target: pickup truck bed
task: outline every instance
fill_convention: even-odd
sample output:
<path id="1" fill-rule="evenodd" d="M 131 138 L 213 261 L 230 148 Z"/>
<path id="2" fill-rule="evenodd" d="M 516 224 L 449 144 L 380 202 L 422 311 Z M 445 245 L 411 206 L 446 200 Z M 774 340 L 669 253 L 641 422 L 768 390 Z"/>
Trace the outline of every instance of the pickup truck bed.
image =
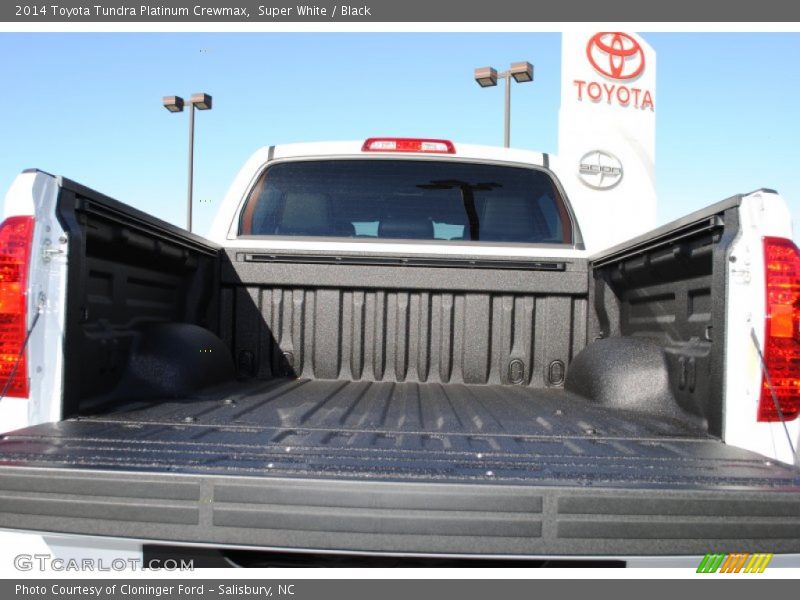
<path id="1" fill-rule="evenodd" d="M 629 556 L 737 552 L 800 553 L 800 470 L 721 442 L 727 252 L 738 227 L 736 197 L 657 231 L 595 261 L 573 255 L 489 262 L 476 257 L 384 257 L 365 252 L 339 256 L 264 251 L 255 240 L 224 249 L 69 181 L 60 180 L 59 217 L 69 234 L 62 419 L 4 434 L 0 440 L 0 528 L 118 537 L 166 543 L 341 552 L 495 556 Z"/>

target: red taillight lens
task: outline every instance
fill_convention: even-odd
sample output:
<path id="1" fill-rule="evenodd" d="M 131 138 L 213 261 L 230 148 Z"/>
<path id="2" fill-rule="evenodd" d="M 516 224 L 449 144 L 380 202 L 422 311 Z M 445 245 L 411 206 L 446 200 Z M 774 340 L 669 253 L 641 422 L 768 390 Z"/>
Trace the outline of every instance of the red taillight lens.
<path id="1" fill-rule="evenodd" d="M 23 354 L 15 368 L 27 331 L 27 312 L 26 307 L 29 264 L 34 223 L 34 218 L 30 216 L 17 216 L 6 219 L 0 226 L 0 390 L 7 388 L 6 395 L 16 397 L 27 397 L 29 392 L 28 372 L 26 355 Z M 7 382 L 13 371 L 13 379 Z"/>
<path id="2" fill-rule="evenodd" d="M 448 140 L 434 139 L 406 138 L 369 138 L 364 143 L 362 147 L 362 151 L 379 152 L 404 152 L 456 154 L 455 148 L 452 142 Z"/>
<path id="3" fill-rule="evenodd" d="M 764 359 L 784 420 L 796 419 L 800 412 L 800 252 L 792 241 L 784 238 L 764 237 L 764 244 L 766 288 L 766 322 L 764 352 Z M 763 375 L 758 415 L 758 421 L 779 421 L 780 417 L 766 378 Z"/>

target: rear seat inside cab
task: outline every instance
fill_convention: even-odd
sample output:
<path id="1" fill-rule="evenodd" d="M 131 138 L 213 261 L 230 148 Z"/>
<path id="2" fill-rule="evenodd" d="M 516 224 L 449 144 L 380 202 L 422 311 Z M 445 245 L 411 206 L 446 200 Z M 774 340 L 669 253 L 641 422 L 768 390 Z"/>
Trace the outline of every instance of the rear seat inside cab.
<path id="1" fill-rule="evenodd" d="M 408 214 L 400 216 L 390 216 L 381 220 L 378 230 L 378 237 L 383 238 L 408 239 L 414 239 L 429 240 L 434 238 L 434 228 L 433 223 L 425 214 L 415 215 Z"/>
<path id="2" fill-rule="evenodd" d="M 537 205 L 528 198 L 510 198 L 498 198 L 484 204 L 479 226 L 480 240 L 504 242 L 536 242 L 548 239 L 551 235 L 546 222 Z"/>

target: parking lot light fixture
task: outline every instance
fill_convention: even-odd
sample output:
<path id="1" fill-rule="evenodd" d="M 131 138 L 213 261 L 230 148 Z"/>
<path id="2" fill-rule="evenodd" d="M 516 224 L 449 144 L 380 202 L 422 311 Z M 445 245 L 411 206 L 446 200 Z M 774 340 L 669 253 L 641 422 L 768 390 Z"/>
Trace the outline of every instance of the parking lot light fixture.
<path id="1" fill-rule="evenodd" d="M 187 206 L 187 230 L 192 231 L 193 176 L 194 148 L 194 117 L 195 109 L 202 110 L 210 110 L 212 107 L 212 96 L 203 92 L 191 94 L 189 101 L 189 140 L 188 163 L 188 183 Z M 179 96 L 167 96 L 162 99 L 163 106 L 170 112 L 182 112 L 185 104 L 183 99 Z"/>
<path id="2" fill-rule="evenodd" d="M 168 111 L 173 112 L 182 112 L 184 107 L 184 100 L 179 96 L 165 96 L 162 100 L 163 105 Z"/>
<path id="3" fill-rule="evenodd" d="M 492 87 L 497 85 L 497 81 L 498 75 L 496 70 L 490 67 L 476 68 L 474 72 L 474 77 L 477 83 L 482 87 Z"/>
<path id="4" fill-rule="evenodd" d="M 533 65 L 526 61 L 511 63 L 509 70 L 498 73 L 493 67 L 485 67 L 474 69 L 474 77 L 477 83 L 482 87 L 492 87 L 497 85 L 498 79 L 505 79 L 505 84 L 504 139 L 504 147 L 510 147 L 510 113 L 511 91 L 511 81 L 512 77 L 517 83 L 525 83 L 533 81 L 534 72 Z"/>

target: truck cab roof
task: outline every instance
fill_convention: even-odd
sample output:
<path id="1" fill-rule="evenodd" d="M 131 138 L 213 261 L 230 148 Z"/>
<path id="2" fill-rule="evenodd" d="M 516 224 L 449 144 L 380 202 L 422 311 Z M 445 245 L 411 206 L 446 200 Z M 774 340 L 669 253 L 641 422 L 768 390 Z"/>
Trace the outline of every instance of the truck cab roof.
<path id="1" fill-rule="evenodd" d="M 483 145 L 466 144 L 439 139 L 375 137 L 361 140 L 294 143 L 263 147 L 254 153 L 253 158 L 258 157 L 261 162 L 283 158 L 330 157 L 373 156 L 380 153 L 400 158 L 418 159 L 423 158 L 434 159 L 451 158 L 459 160 L 494 161 L 548 167 L 548 154 L 530 150 Z M 370 140 L 399 140 L 414 141 L 436 141 L 449 142 L 454 151 L 450 153 L 436 152 L 405 151 L 397 150 L 387 152 L 364 150 L 365 143 Z"/>

